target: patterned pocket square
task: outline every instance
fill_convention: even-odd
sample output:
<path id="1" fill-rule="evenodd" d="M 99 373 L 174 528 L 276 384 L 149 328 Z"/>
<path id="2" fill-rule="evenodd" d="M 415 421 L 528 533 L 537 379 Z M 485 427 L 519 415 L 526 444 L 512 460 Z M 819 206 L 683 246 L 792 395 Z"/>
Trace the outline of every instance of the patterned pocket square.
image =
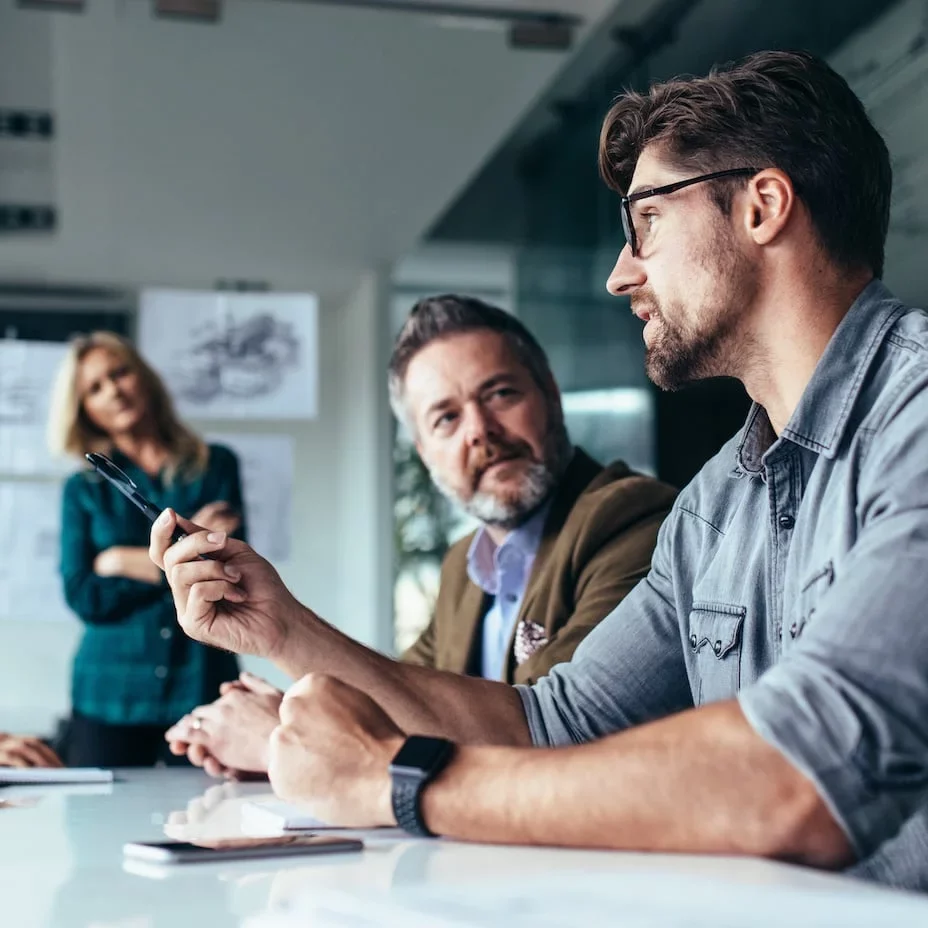
<path id="1" fill-rule="evenodd" d="M 526 661 L 542 647 L 548 643 L 548 638 L 543 627 L 532 621 L 521 620 L 517 626 L 514 641 L 514 653 L 516 664 L 520 665 Z"/>

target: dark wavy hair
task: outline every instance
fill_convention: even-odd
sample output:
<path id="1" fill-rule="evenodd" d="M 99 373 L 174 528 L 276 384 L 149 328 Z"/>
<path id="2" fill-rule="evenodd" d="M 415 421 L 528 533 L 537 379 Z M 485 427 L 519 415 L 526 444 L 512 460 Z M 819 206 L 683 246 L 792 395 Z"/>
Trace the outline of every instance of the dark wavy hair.
<path id="1" fill-rule="evenodd" d="M 599 148 L 600 173 L 609 187 L 625 194 L 643 149 L 654 144 L 673 166 L 698 174 L 750 165 L 778 167 L 789 176 L 799 199 L 805 204 L 824 251 L 837 266 L 852 271 L 868 266 L 877 278 L 882 276 L 892 185 L 892 171 L 887 147 L 847 82 L 823 60 L 804 52 L 766 51 L 711 71 L 708 76 L 678 78 L 653 85 L 647 93 L 629 92 L 617 100 L 604 119 Z M 711 182 L 711 196 L 723 213 L 729 213 L 735 181 Z"/>

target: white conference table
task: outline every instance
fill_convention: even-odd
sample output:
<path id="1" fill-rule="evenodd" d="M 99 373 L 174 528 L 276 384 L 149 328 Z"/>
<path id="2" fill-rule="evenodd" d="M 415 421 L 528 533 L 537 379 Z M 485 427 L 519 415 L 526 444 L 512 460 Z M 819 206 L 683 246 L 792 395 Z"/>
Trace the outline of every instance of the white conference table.
<path id="1" fill-rule="evenodd" d="M 361 852 L 312 858 L 159 866 L 126 863 L 121 852 L 124 842 L 171 838 L 188 839 L 240 835 L 241 803 L 270 795 L 268 783 L 218 784 L 193 769 L 119 771 L 114 786 L 0 788 L 0 924 L 5 928 L 192 928 L 324 926 L 502 926 L 506 928 L 617 925 L 633 928 L 789 926 L 928 926 L 928 897 L 882 889 L 859 881 L 782 864 L 744 859 L 500 847 L 436 840 L 378 839 Z"/>

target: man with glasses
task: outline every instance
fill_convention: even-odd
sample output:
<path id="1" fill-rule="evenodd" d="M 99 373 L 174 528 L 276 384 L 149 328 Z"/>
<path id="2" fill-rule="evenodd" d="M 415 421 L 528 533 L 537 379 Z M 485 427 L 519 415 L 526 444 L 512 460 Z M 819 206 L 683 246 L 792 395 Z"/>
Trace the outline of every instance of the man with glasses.
<path id="1" fill-rule="evenodd" d="M 703 78 L 671 81 L 621 98 L 606 117 L 600 144 L 601 174 L 622 199 L 627 239 L 607 284 L 643 320 L 648 374 L 665 390 L 710 376 L 737 376 L 755 401 L 744 427 L 681 493 L 660 533 L 650 575 L 584 640 L 572 659 L 533 685 L 513 687 L 401 666 L 352 643 L 290 597 L 272 570 L 243 544 L 196 533 L 171 548 L 172 513 L 153 528 L 151 555 L 169 571 L 181 624 L 194 638 L 271 657 L 293 674 L 310 672 L 285 697 L 271 745 L 270 779 L 281 797 L 303 801 L 321 818 L 353 826 L 399 822 L 411 831 L 479 841 L 759 855 L 843 869 L 893 885 L 928 888 L 928 621 L 928 316 L 898 302 L 881 283 L 891 190 L 889 153 L 851 89 L 827 64 L 805 53 L 764 52 Z"/>

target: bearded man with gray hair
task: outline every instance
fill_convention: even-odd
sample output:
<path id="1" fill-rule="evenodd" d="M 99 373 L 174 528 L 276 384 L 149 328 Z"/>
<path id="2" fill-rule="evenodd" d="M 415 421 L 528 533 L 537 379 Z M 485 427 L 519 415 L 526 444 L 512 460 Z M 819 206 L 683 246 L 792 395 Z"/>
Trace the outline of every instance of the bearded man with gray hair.
<path id="1" fill-rule="evenodd" d="M 408 428 L 437 488 L 482 525 L 451 548 L 443 563 L 437 604 L 431 623 L 403 657 L 406 662 L 513 683 L 531 683 L 571 656 L 580 642 L 648 571 L 658 530 L 674 499 L 672 488 L 632 471 L 620 460 L 604 468 L 569 441 L 559 392 L 545 353 L 526 327 L 509 313 L 474 298 L 445 294 L 416 303 L 396 341 L 389 369 L 390 398 L 395 414 Z"/>

